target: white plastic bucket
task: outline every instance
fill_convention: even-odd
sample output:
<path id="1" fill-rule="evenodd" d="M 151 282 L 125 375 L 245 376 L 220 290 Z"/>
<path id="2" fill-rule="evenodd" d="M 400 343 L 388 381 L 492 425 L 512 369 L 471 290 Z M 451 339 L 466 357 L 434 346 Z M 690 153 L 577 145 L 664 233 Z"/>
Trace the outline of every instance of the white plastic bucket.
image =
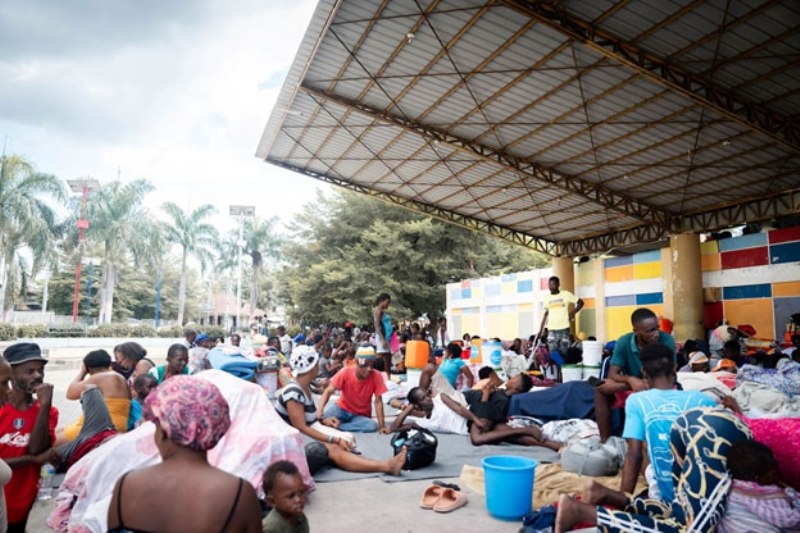
<path id="1" fill-rule="evenodd" d="M 562 382 L 565 383 L 571 381 L 578 381 L 583 379 L 583 367 L 580 365 L 562 365 Z"/>
<path id="2" fill-rule="evenodd" d="M 406 382 L 407 386 L 407 390 L 410 390 L 411 388 L 419 386 L 419 383 L 422 371 L 421 369 L 417 369 L 407 368 L 406 373 L 407 371 Z"/>
<path id="3" fill-rule="evenodd" d="M 583 363 L 584 365 L 597 366 L 601 364 L 603 344 L 598 341 L 587 341 L 582 341 L 582 351 Z"/>

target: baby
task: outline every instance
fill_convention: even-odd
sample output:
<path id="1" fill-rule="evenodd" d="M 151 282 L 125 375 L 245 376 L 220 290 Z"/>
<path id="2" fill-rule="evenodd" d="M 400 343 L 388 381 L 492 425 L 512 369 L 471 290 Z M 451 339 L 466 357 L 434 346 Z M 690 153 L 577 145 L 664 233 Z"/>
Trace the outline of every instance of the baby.
<path id="1" fill-rule="evenodd" d="M 733 479 L 725 513 L 717 528 L 718 533 L 740 533 L 755 532 L 764 533 L 800 530 L 800 498 L 794 489 L 778 487 L 778 465 L 770 448 L 759 442 L 746 440 L 734 443 L 729 450 L 728 459 L 728 468 Z"/>
<path id="2" fill-rule="evenodd" d="M 270 465 L 264 474 L 263 487 L 267 501 L 272 509 L 262 521 L 262 533 L 309 533 L 309 522 L 303 512 L 306 500 L 306 491 L 299 472 L 295 464 L 285 460 L 281 460 Z"/>

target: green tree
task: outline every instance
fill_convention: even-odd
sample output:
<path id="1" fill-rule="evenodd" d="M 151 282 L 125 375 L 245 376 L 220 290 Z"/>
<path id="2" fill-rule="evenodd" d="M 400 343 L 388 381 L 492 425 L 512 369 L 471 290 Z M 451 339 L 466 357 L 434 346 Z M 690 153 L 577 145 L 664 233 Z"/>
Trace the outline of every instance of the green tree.
<path id="1" fill-rule="evenodd" d="M 114 292 L 119 280 L 119 270 L 131 261 L 136 252 L 142 249 L 141 242 L 150 218 L 149 213 L 142 205 L 145 195 L 153 190 L 153 186 L 143 178 L 127 183 L 117 181 L 102 186 L 99 190 L 90 194 L 86 207 L 90 227 L 86 233 L 86 240 L 83 245 L 87 247 L 98 246 L 102 254 L 102 277 L 99 292 L 99 323 L 103 324 L 111 322 L 113 316 Z"/>
<path id="2" fill-rule="evenodd" d="M 284 249 L 289 265 L 281 273 L 280 278 L 284 297 L 294 308 L 298 318 L 319 322 L 350 320 L 360 323 L 372 323 L 371 312 L 376 296 L 383 291 L 392 295 L 392 315 L 399 318 L 415 318 L 425 313 L 433 319 L 445 309 L 445 284 L 458 280 L 542 267 L 550 263 L 548 258 L 527 249 L 399 208 L 362 195 L 345 192 L 328 198 L 320 196 L 314 204 L 305 206 L 299 223 L 293 227 L 294 237 Z"/>
<path id="3" fill-rule="evenodd" d="M 217 244 L 218 236 L 216 228 L 205 220 L 217 211 L 212 204 L 208 204 L 201 206 L 190 212 L 186 212 L 172 202 L 168 202 L 161 206 L 170 219 L 165 228 L 165 235 L 167 241 L 178 245 L 181 251 L 181 275 L 179 292 L 178 319 L 179 324 L 183 324 L 186 288 L 187 261 L 190 255 L 196 258 L 201 263 L 201 269 L 205 272 L 206 265 L 213 262 L 215 248 Z"/>
<path id="4" fill-rule="evenodd" d="M 63 183 L 52 175 L 37 172 L 31 163 L 18 155 L 0 157 L 0 320 L 4 317 L 7 310 L 13 305 L 15 284 L 7 283 L 9 271 L 19 264 L 18 252 L 25 246 L 31 250 L 34 261 L 31 273 L 15 270 L 15 277 L 20 283 L 35 272 L 52 250 L 57 233 L 56 217 L 50 202 L 65 203 L 66 193 Z"/>

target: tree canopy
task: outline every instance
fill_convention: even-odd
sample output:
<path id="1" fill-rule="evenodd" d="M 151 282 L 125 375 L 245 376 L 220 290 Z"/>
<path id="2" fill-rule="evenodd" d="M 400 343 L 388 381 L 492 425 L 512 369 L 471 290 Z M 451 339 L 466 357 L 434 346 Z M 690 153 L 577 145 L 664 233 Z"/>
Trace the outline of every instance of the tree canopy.
<path id="1" fill-rule="evenodd" d="M 363 195 L 342 191 L 326 197 L 321 194 L 314 203 L 306 205 L 292 228 L 293 237 L 284 248 L 285 265 L 279 277 L 282 294 L 293 306 L 296 318 L 322 323 L 350 320 L 360 323 L 372 323 L 371 311 L 378 293 L 387 292 L 392 296 L 392 316 L 411 319 L 425 314 L 432 319 L 442 314 L 446 306 L 445 285 L 459 280 L 539 268 L 549 264 L 549 258 L 520 247 L 403 209 Z"/>

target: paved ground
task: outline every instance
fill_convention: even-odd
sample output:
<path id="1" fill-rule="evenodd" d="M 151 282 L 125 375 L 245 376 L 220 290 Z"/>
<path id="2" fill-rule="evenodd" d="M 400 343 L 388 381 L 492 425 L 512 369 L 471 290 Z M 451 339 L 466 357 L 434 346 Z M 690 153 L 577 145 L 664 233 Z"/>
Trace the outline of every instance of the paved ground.
<path id="1" fill-rule="evenodd" d="M 430 481 L 413 481 L 394 483 L 386 483 L 374 478 L 360 480 L 318 484 L 316 490 L 310 495 L 306 511 L 312 530 L 318 532 L 372 532 L 391 533 L 412 532 L 416 533 L 515 532 L 521 528 L 521 522 L 505 522 L 492 518 L 487 512 L 483 496 L 462 487 L 469 500 L 468 505 L 449 514 L 441 514 L 419 508 L 420 497 Z M 46 380 L 55 386 L 55 405 L 60 409 L 60 425 L 73 422 L 80 413 L 79 403 L 66 400 L 64 396 L 68 383 L 77 375 L 80 359 L 88 349 L 82 348 L 59 349 L 53 347 L 50 351 L 51 362 L 46 368 Z M 34 533 L 50 531 L 44 523 L 53 505 L 51 501 L 36 503 L 29 522 L 28 531 Z M 147 347 L 149 352 L 157 356 L 158 352 Z M 445 480 L 458 483 L 457 479 Z"/>

